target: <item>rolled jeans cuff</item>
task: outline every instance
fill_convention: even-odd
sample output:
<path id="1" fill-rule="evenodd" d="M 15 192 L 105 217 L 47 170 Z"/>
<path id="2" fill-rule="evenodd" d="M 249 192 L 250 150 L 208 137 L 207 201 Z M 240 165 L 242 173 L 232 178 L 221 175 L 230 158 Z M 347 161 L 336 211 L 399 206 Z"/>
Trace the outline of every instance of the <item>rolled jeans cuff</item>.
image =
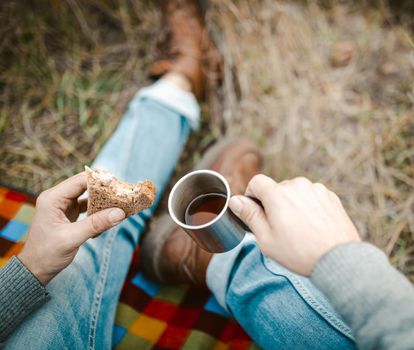
<path id="1" fill-rule="evenodd" d="M 251 242 L 255 242 L 256 240 L 253 234 L 247 232 L 242 242 L 233 249 L 231 251 L 219 254 L 214 254 L 208 266 L 206 279 L 207 285 L 210 290 L 214 295 L 218 302 L 227 312 L 232 313 L 227 306 L 226 297 L 230 276 L 235 262 L 242 248 Z"/>
<path id="2" fill-rule="evenodd" d="M 136 98 L 133 99 L 132 104 L 137 102 L 141 99 L 148 98 L 170 109 L 175 111 L 189 120 L 190 125 L 193 130 L 197 130 L 199 126 L 200 112 L 200 108 L 196 99 L 192 93 L 183 90 L 173 83 L 162 79 L 150 86 L 142 89 L 138 92 Z"/>

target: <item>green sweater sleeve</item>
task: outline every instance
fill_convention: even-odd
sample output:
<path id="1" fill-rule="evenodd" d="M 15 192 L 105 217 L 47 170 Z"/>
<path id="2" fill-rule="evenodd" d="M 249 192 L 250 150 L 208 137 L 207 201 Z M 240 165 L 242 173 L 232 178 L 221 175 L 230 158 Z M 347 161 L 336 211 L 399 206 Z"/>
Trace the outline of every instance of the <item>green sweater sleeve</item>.
<path id="1" fill-rule="evenodd" d="M 352 243 L 336 247 L 318 262 L 311 276 L 312 281 L 328 298 L 334 307 L 341 315 L 353 331 L 358 347 L 362 349 L 414 349 L 414 288 L 404 276 L 391 266 L 385 254 L 377 248 L 367 243 Z"/>
<path id="2" fill-rule="evenodd" d="M 0 269 L 0 345 L 4 342 L 7 337 L 19 324 L 23 319 L 39 307 L 49 300 L 49 296 L 45 288 L 20 261 L 17 257 L 12 257 L 4 267 Z"/>

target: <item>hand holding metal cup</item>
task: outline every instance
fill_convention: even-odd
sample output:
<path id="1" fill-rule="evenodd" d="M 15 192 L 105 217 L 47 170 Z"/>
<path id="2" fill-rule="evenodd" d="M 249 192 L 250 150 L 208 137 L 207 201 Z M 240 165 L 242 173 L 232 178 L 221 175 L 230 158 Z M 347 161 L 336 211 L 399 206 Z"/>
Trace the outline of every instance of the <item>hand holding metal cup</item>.
<path id="1" fill-rule="evenodd" d="M 236 247 L 243 239 L 248 228 L 235 216 L 229 208 L 229 203 L 231 196 L 230 186 L 225 178 L 220 174 L 211 170 L 197 170 L 187 174 L 178 181 L 174 186 L 170 194 L 168 202 L 169 214 L 176 224 L 183 228 L 201 248 L 213 253 L 220 253 L 228 251 Z"/>

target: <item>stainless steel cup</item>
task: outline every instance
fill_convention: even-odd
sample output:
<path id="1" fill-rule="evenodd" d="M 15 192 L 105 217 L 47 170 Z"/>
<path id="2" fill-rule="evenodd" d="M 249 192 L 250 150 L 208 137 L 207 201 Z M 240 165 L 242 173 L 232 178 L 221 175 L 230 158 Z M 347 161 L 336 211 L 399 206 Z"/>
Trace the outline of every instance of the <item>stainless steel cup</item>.
<path id="1" fill-rule="evenodd" d="M 220 253 L 228 251 L 237 246 L 242 240 L 245 234 L 245 226 L 231 211 L 228 206 L 231 195 L 229 184 L 223 176 L 215 171 L 207 170 L 196 170 L 182 177 L 174 186 L 169 196 L 168 205 L 170 215 L 175 222 L 186 231 L 201 248 L 213 253 Z M 226 196 L 226 201 L 224 206 L 220 213 L 211 221 L 205 224 L 197 226 L 187 225 L 185 222 L 185 213 L 187 208 L 192 200 L 201 195 L 213 193 L 218 193 Z"/>

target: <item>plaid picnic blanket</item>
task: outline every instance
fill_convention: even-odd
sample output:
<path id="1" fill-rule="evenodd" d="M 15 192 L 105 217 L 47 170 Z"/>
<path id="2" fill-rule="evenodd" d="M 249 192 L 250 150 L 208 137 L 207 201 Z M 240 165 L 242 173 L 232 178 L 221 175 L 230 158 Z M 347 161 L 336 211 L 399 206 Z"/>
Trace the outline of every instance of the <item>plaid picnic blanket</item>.
<path id="1" fill-rule="evenodd" d="M 117 350 L 124 349 L 225 349 L 258 349 L 241 327 L 221 308 L 213 296 L 206 290 L 190 288 L 179 286 L 164 286 L 147 279 L 139 270 L 139 246 L 133 257 L 128 275 L 124 285 L 118 305 L 113 335 L 113 348 Z M 23 245 L 34 210 L 35 198 L 0 186 L 0 267 L 6 263 L 8 259 L 19 252 Z"/>

